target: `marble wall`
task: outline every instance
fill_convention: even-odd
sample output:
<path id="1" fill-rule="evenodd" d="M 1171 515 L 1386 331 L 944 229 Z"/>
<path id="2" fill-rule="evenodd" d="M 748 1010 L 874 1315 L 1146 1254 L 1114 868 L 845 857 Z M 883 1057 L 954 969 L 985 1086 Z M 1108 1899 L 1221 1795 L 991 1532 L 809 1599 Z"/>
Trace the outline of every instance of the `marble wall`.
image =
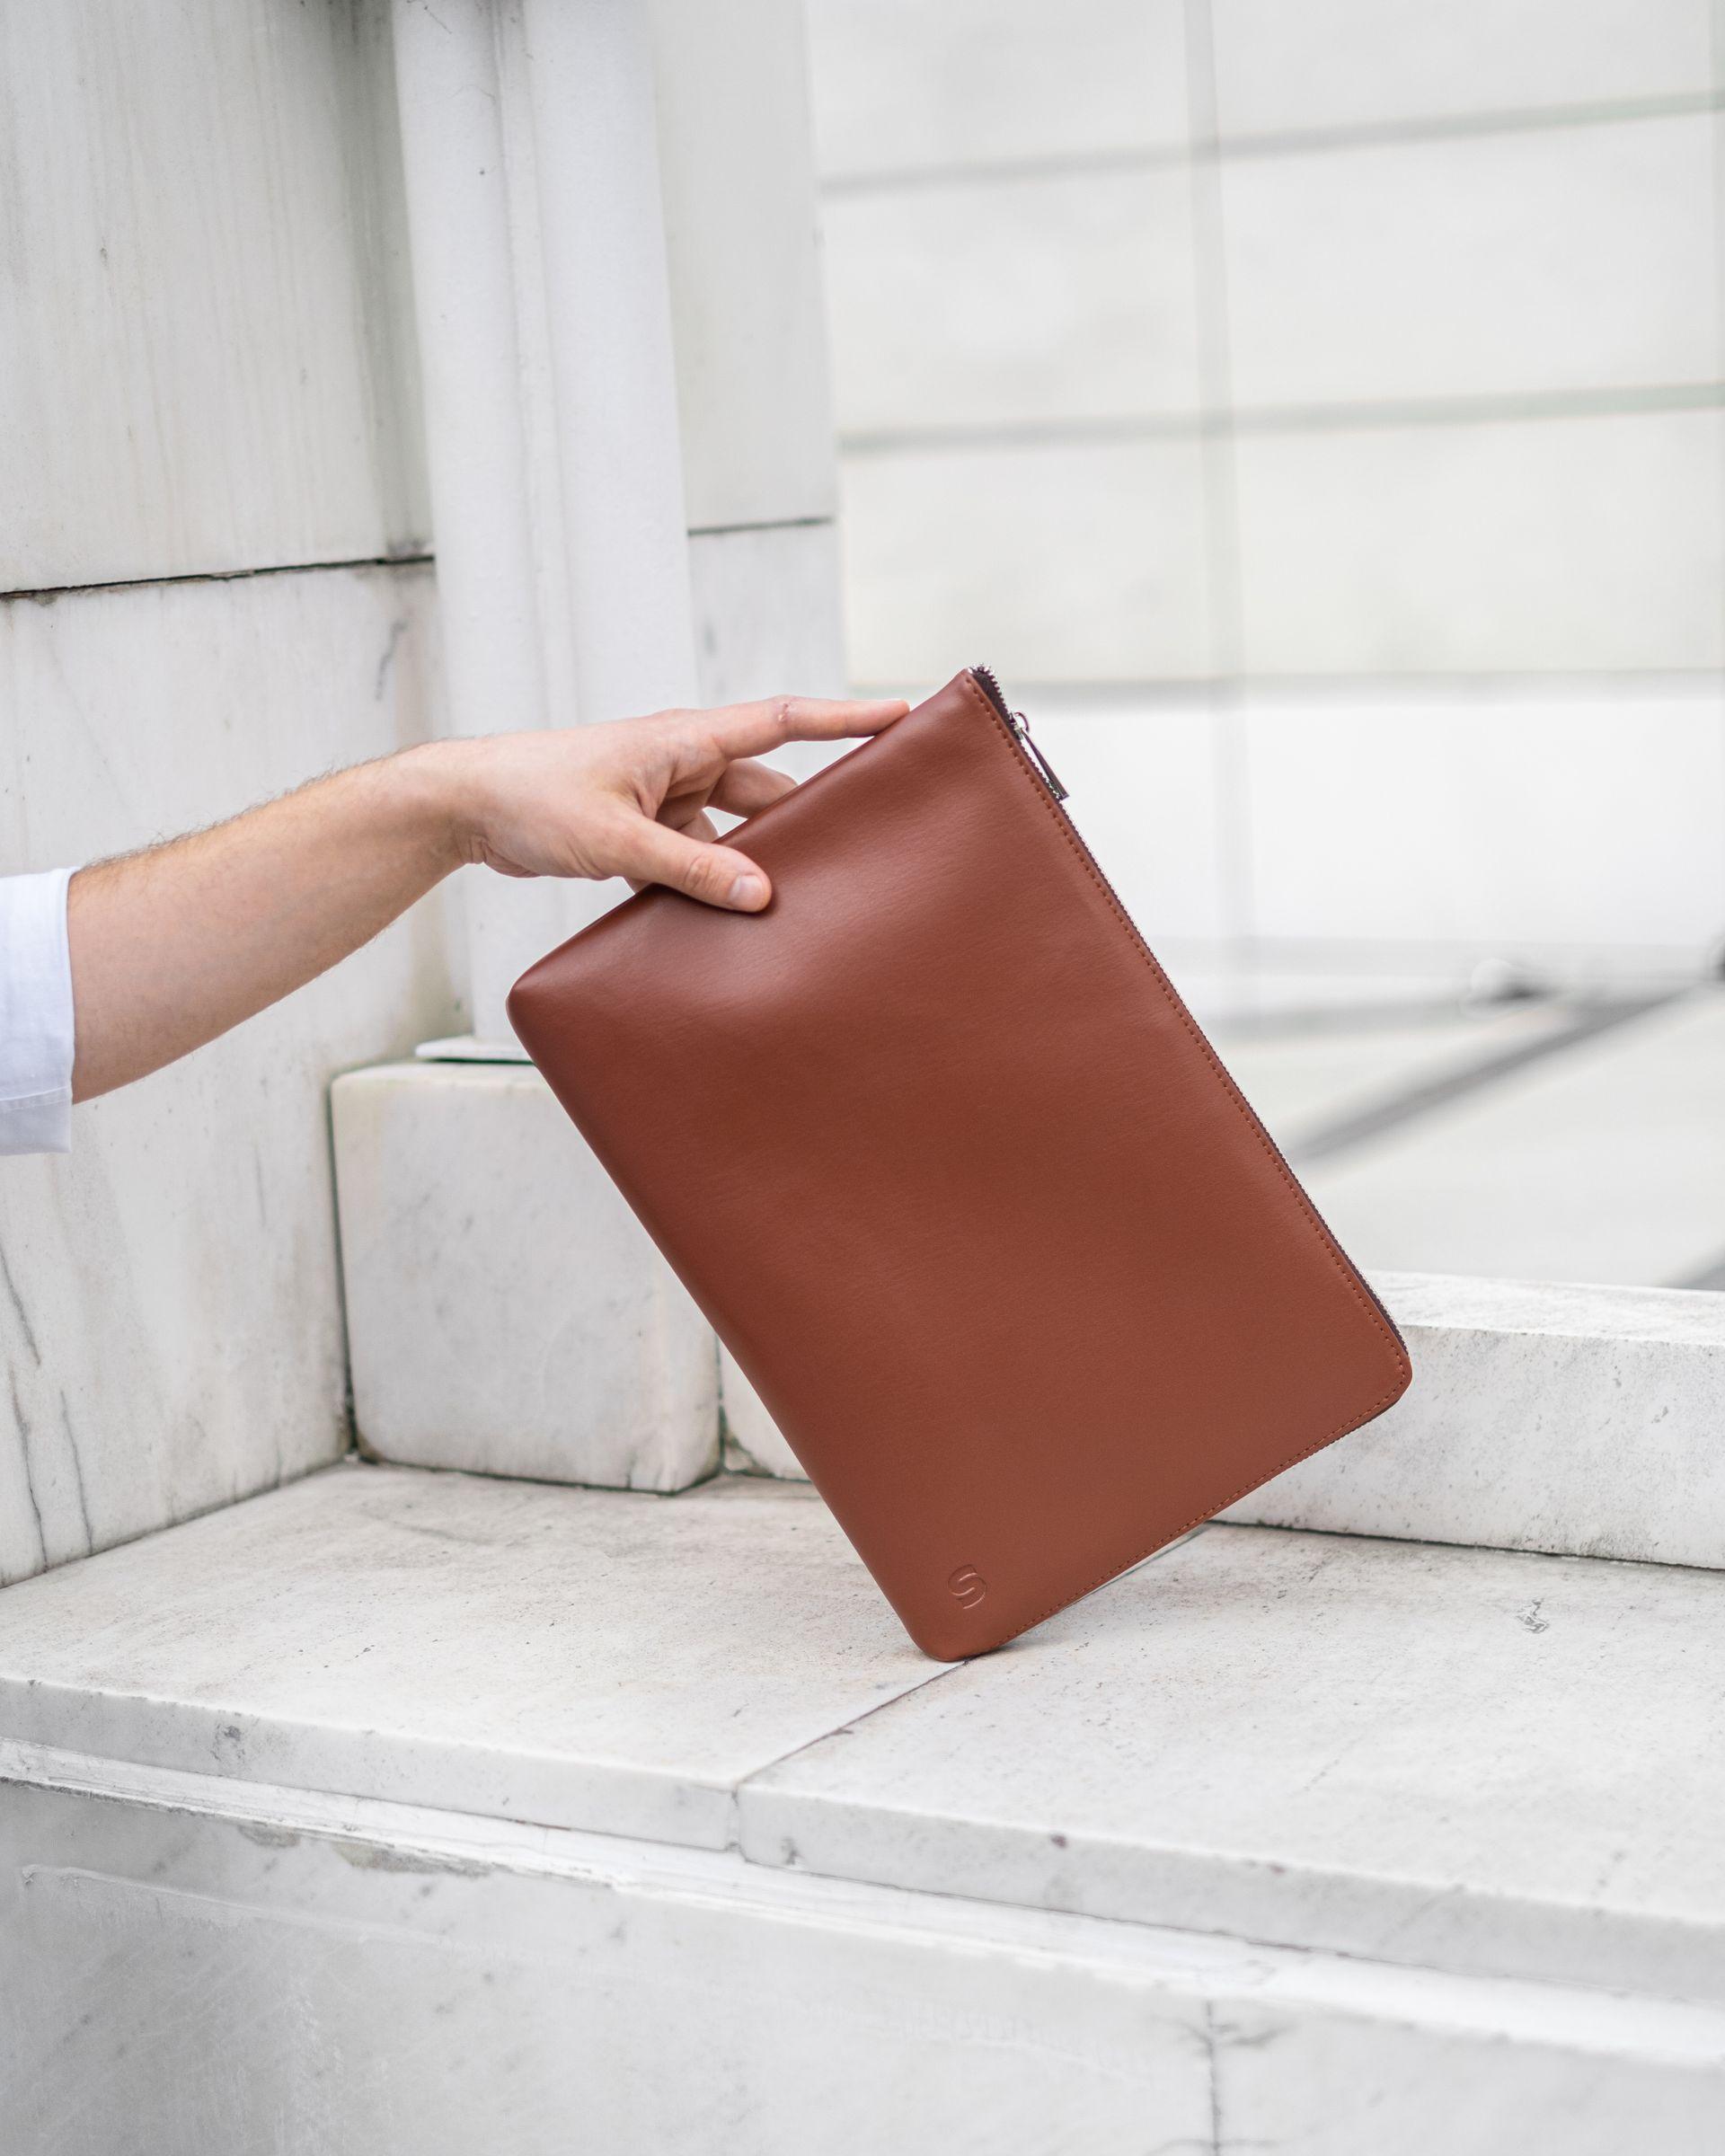
<path id="1" fill-rule="evenodd" d="M 167 12 L 75 0 L 50 8 L 0 0 L 0 143 L 4 143 L 7 241 L 0 288 L 0 592 L 376 557 L 423 551 L 428 527 L 385 9 L 381 0 L 190 0 Z"/>
<path id="2" fill-rule="evenodd" d="M 180 1065 L 74 1111 L 72 1153 L 0 1162 L 0 1581 L 10 1580 L 256 1490 L 333 1457 L 349 1444 L 345 1364 L 325 1097 L 332 1074 L 456 1025 L 437 904 L 422 907 L 331 975 Z M 12 720 L 0 734 L 0 864 L 9 870 L 91 859 L 217 818 L 332 766 L 385 752 L 419 736 L 425 723 L 432 586 L 429 570 L 371 568 L 131 587 L 0 603 L 0 697 Z"/>
<path id="3" fill-rule="evenodd" d="M 84 0 L 47 10 L 0 0 L 0 110 L 9 231 L 0 285 L 0 873 L 93 859 L 220 817 L 316 773 L 420 738 L 430 723 L 436 635 L 416 385 L 385 8 L 370 0 L 248 0 L 138 11 Z M 71 1156 L 0 1162 L 0 1581 L 11 1580 L 305 1471 L 348 1445 L 345 1371 L 324 1094 L 332 1074 L 460 1023 L 434 905 L 321 983 L 170 1072 L 75 1112 Z"/>

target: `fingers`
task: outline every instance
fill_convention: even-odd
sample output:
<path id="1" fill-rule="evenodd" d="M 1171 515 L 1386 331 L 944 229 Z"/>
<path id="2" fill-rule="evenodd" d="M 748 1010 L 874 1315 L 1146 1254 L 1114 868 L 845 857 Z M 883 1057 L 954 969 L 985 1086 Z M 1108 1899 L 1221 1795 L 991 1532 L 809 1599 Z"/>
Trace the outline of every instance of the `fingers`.
<path id="1" fill-rule="evenodd" d="M 703 715 L 716 747 L 730 759 L 746 758 L 765 754 L 792 740 L 831 740 L 879 733 L 905 715 L 909 707 L 903 699 L 863 700 L 827 700 L 786 696 L 719 709 Z"/>
<path id="2" fill-rule="evenodd" d="M 714 843 L 703 843 L 643 817 L 631 817 L 619 829 L 610 868 L 635 883 L 659 882 L 706 904 L 730 910 L 757 912 L 767 904 L 772 890 L 765 873 L 744 853 Z"/>
<path id="3" fill-rule="evenodd" d="M 711 798 L 712 805 L 729 813 L 740 816 L 752 815 L 795 789 L 796 782 L 787 773 L 744 758 L 730 764 L 713 789 Z"/>

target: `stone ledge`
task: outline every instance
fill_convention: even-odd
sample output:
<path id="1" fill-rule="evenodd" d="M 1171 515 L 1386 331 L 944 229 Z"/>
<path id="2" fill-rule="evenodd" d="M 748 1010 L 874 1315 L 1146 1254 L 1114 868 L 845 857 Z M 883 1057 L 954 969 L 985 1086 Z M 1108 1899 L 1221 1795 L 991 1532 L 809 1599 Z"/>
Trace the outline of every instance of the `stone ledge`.
<path id="1" fill-rule="evenodd" d="M 1725 1294 L 1662 1289 L 1484 1280 L 1430 1275 L 1384 1275 L 1374 1282 L 1407 1339 L 1416 1374 L 1411 1391 L 1389 1413 L 1264 1486 L 1222 1516 L 1239 1522 L 1489 1547 L 1715 1568 L 1725 1564 Z"/>
<path id="2" fill-rule="evenodd" d="M 1725 1861 L 1713 1830 L 1725 1794 L 1717 1702 L 1725 1686 L 1725 1575 L 1213 1525 L 991 1658 L 944 1670 L 916 1655 L 812 1494 L 763 1481 L 723 1481 L 672 1500 L 351 1465 L 19 1586 L 0 1597 L 0 1724 L 13 1739 L 167 1769 L 745 1853 L 757 1865 L 1367 1957 L 1426 1968 L 1718 2001 L 1725 1998 Z"/>
<path id="3" fill-rule="evenodd" d="M 416 2156 L 562 2156 L 576 2144 L 622 2156 L 874 2156 L 999 2148 L 1118 2156 L 1260 2147 L 1348 2156 L 1608 2156 L 1656 2145 L 1661 2156 L 1712 2156 L 1725 2088 L 1725 2010 L 1558 1986 L 1475 1979 L 759 1868 L 736 1853 L 692 1851 L 118 1763 L 0 1741 L 0 1975 L 18 2090 L 8 2114 L 9 2149 L 238 2149 L 254 2145 L 261 2107 L 282 2145 L 354 2156 L 411 2149 Z"/>

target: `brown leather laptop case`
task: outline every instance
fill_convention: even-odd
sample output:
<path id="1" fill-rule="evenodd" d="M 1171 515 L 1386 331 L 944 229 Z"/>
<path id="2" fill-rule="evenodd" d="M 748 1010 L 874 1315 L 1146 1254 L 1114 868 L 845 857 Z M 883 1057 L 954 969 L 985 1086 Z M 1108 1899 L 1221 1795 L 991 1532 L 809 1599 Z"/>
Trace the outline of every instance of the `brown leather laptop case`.
<path id="1" fill-rule="evenodd" d="M 924 704 L 729 836 L 771 874 L 774 897 L 758 916 L 721 912 L 656 888 L 629 900 L 535 965 L 512 991 L 511 1020 L 552 1087 L 737 1359 L 919 1647 L 945 1660 L 999 1646 L 1393 1402 L 1410 1380 L 1403 1345 L 1190 1017 L 1079 838 L 989 675 L 967 670 Z"/>

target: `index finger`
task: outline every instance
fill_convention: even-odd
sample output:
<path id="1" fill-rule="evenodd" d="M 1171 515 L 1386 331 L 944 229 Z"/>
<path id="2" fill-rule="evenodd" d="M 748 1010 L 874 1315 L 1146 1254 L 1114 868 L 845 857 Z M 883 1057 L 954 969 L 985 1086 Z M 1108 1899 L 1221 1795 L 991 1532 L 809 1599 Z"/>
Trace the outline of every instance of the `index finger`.
<path id="1" fill-rule="evenodd" d="M 717 709 L 707 715 L 713 744 L 729 758 L 756 756 L 795 740 L 829 740 L 877 734 L 905 716 L 910 707 L 904 699 L 834 700 L 782 696 Z"/>

